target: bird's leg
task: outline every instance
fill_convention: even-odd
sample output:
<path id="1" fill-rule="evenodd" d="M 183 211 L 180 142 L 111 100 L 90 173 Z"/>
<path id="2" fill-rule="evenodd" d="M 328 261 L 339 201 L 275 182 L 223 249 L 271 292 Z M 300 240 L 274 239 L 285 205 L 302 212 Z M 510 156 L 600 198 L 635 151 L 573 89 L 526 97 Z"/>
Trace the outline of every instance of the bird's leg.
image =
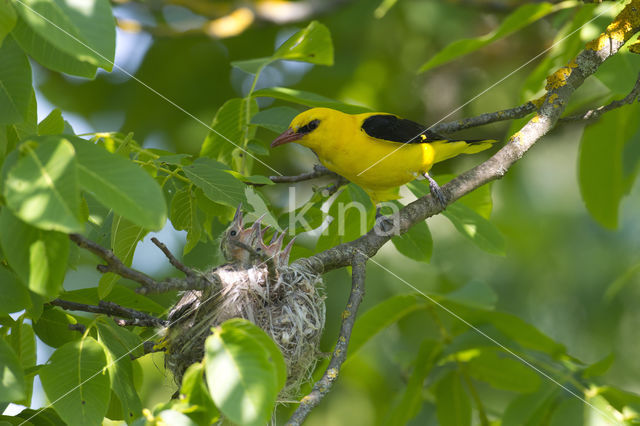
<path id="1" fill-rule="evenodd" d="M 435 199 L 441 206 L 444 209 L 447 205 L 447 201 L 445 196 L 439 185 L 437 183 L 428 173 L 424 173 L 424 177 L 429 181 L 430 192 Z"/>

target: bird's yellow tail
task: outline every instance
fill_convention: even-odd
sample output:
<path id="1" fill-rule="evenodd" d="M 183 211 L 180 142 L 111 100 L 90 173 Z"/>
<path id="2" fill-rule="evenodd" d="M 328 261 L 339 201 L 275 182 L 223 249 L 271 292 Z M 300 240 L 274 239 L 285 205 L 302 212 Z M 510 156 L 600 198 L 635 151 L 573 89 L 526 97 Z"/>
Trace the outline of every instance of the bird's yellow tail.
<path id="1" fill-rule="evenodd" d="M 443 161 L 461 154 L 473 154 L 490 148 L 497 140 L 484 140 L 462 141 L 454 141 L 445 140 L 441 141 L 437 141 L 431 142 L 435 152 L 434 164 L 436 162 Z"/>

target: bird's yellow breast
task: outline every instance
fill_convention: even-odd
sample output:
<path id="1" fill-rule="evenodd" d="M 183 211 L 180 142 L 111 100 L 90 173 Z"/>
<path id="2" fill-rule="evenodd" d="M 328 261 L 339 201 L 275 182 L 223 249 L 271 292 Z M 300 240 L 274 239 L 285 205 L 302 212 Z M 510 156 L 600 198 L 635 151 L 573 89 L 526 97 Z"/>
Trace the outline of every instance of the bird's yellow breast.
<path id="1" fill-rule="evenodd" d="M 327 167 L 362 187 L 368 192 L 384 190 L 402 185 L 413 180 L 430 169 L 434 161 L 434 148 L 429 144 L 401 144 L 382 140 L 370 137 L 360 127 L 360 118 L 355 115 L 346 117 L 341 126 L 333 126 L 321 135 L 323 140 L 313 144 L 313 148 L 322 163 Z"/>

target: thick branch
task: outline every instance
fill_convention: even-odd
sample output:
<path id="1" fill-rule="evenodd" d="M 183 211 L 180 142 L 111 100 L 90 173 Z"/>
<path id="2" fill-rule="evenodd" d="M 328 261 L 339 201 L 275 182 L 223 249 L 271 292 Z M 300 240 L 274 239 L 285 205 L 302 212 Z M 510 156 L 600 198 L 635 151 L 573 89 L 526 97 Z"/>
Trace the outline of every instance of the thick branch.
<path id="1" fill-rule="evenodd" d="M 63 309 L 73 311 L 78 311 L 102 314 L 110 316 L 118 317 L 127 319 L 126 323 L 120 325 L 131 325 L 143 327 L 156 327 L 165 326 L 168 322 L 143 312 L 121 306 L 112 302 L 100 301 L 98 306 L 85 304 L 59 299 L 55 299 L 48 303 L 52 305 L 57 306 Z"/>
<path id="2" fill-rule="evenodd" d="M 331 389 L 333 384 L 337 379 L 342 365 L 346 359 L 348 346 L 355 321 L 358 308 L 364 296 L 365 288 L 366 263 L 367 257 L 363 254 L 359 254 L 353 257 L 352 270 L 352 287 L 348 303 L 342 315 L 342 323 L 338 339 L 333 352 L 332 357 L 324 374 L 320 380 L 316 382 L 311 392 L 301 400 L 298 408 L 287 423 L 289 425 L 300 425 L 305 419 L 313 408 L 319 404 L 324 397 Z"/>
<path id="3" fill-rule="evenodd" d="M 453 202 L 482 185 L 502 177 L 514 163 L 522 157 L 530 147 L 555 126 L 574 91 L 581 86 L 586 78 L 594 73 L 605 60 L 616 53 L 640 28 L 640 0 L 632 0 L 599 37 L 588 44 L 574 59 L 547 78 L 546 94 L 538 112 L 524 125 L 520 131 L 513 135 L 505 146 L 485 162 L 455 178 L 441 188 L 449 203 Z M 308 258 L 300 259 L 296 262 L 302 263 L 320 273 L 350 265 L 355 255 L 361 252 L 371 258 L 392 237 L 379 232 L 374 228 L 359 239 L 338 245 Z M 429 194 L 409 204 L 388 219 L 399 224 L 399 233 L 405 232 L 415 224 L 440 212 L 444 209 Z"/>
<path id="4" fill-rule="evenodd" d="M 72 241 L 80 247 L 85 249 L 95 254 L 106 262 L 106 265 L 98 265 L 98 270 L 103 273 L 110 272 L 115 273 L 125 278 L 130 279 L 139 283 L 145 287 L 155 286 L 157 283 L 154 279 L 139 271 L 130 268 L 123 264 L 121 260 L 111 251 L 90 240 L 79 234 L 70 234 L 69 237 Z"/>

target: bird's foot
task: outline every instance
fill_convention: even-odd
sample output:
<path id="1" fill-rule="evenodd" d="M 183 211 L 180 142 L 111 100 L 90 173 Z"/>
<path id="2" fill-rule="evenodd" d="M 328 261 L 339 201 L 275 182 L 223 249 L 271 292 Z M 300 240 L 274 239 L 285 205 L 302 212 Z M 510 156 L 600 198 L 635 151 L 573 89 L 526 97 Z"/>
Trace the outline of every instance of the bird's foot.
<path id="1" fill-rule="evenodd" d="M 440 187 L 434 179 L 426 172 L 424 175 L 429 182 L 429 186 L 431 194 L 441 207 L 445 209 L 447 205 L 447 201 L 446 197 Z"/>

